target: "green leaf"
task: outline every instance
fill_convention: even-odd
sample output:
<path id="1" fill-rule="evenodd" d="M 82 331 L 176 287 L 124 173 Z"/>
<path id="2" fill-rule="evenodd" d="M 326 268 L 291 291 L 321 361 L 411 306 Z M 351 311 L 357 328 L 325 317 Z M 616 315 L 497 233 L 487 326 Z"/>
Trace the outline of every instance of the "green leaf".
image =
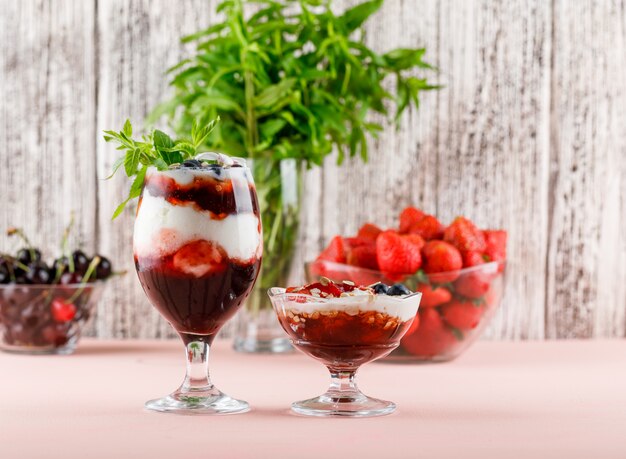
<path id="1" fill-rule="evenodd" d="M 160 151 L 162 150 L 171 148 L 174 144 L 174 142 L 169 135 L 159 130 L 154 130 L 153 135 L 153 140 L 154 146 L 156 151 Z"/>
<path id="2" fill-rule="evenodd" d="M 267 87 L 259 94 L 254 99 L 254 106 L 260 108 L 268 108 L 279 103 L 282 100 L 288 99 L 289 91 L 293 87 L 297 80 L 294 78 L 286 78 L 278 83 Z"/>
<path id="3" fill-rule="evenodd" d="M 105 180 L 108 180 L 114 176 L 117 171 L 124 163 L 126 156 L 126 155 L 118 158 L 114 163 L 112 167 L 112 171 L 110 175 L 105 178 Z"/>
<path id="4" fill-rule="evenodd" d="M 139 170 L 134 180 L 131 185 L 129 194 L 129 198 L 135 198 L 140 196 L 142 190 L 147 169 L 147 166 L 145 166 Z"/>
<path id="5" fill-rule="evenodd" d="M 126 137 L 130 138 L 132 135 L 133 130 L 132 127 L 131 123 L 129 119 L 127 119 L 123 127 L 123 133 L 124 133 Z"/>
<path id="6" fill-rule="evenodd" d="M 260 125 L 261 139 L 270 139 L 272 138 L 287 125 L 287 120 L 280 118 L 275 119 L 273 118 L 265 122 Z"/>
<path id="7" fill-rule="evenodd" d="M 339 19 L 349 33 L 357 29 L 374 13 L 379 10 L 383 3 L 383 0 L 373 0 L 359 4 L 345 11 L 343 15 Z"/>
<path id="8" fill-rule="evenodd" d="M 398 48 L 383 55 L 384 60 L 387 62 L 387 66 L 395 71 L 406 70 L 414 67 L 418 67 L 428 69 L 433 69 L 430 65 L 422 61 L 422 58 L 426 50 L 423 48 L 418 49 L 402 48 Z"/>
<path id="9" fill-rule="evenodd" d="M 114 220 L 122 213 L 124 209 L 127 204 L 131 199 L 132 198 L 127 198 L 127 199 L 117 206 L 113 214 L 111 219 Z"/>
<path id="10" fill-rule="evenodd" d="M 139 160 L 141 151 L 138 147 L 136 149 L 128 151 L 125 157 L 124 161 L 124 165 L 126 173 L 129 177 L 133 176 L 136 172 L 139 164 Z"/>

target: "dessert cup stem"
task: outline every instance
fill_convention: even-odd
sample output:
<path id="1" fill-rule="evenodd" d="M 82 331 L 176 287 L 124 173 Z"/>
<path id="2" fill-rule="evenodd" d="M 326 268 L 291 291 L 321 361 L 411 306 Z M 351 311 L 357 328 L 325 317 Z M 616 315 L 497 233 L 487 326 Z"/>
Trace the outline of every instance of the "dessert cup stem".
<path id="1" fill-rule="evenodd" d="M 299 414 L 313 416 L 365 417 L 386 415 L 392 413 L 396 407 L 394 403 L 369 397 L 360 392 L 355 382 L 356 370 L 338 370 L 328 366 L 331 376 L 331 383 L 327 392 L 318 397 L 311 399 L 299 401 L 292 404 L 292 410 Z"/>
<path id="2" fill-rule="evenodd" d="M 355 377 L 356 379 L 356 370 L 350 371 L 340 371 L 329 367 L 331 378 L 331 383 L 328 392 L 329 395 L 333 394 L 337 394 L 338 396 L 360 394 L 360 392 L 356 384 Z"/>

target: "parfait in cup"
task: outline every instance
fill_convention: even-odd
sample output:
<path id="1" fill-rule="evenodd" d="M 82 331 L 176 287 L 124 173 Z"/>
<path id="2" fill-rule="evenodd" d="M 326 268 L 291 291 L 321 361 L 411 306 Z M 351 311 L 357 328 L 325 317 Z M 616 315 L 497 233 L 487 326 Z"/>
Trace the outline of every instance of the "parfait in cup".
<path id="1" fill-rule="evenodd" d="M 147 402 L 146 408 L 157 411 L 202 414 L 227 414 L 247 411 L 249 407 L 246 402 L 234 399 L 220 392 L 210 381 L 207 360 L 210 346 L 221 327 L 237 312 L 256 281 L 262 257 L 262 233 L 256 191 L 251 174 L 244 161 L 219 154 L 207 153 L 163 171 L 151 168 L 147 171 L 136 217 L 134 231 L 134 253 L 136 270 L 142 286 L 151 303 L 179 334 L 186 348 L 187 374 L 181 387 L 167 397 Z"/>
<path id="2" fill-rule="evenodd" d="M 337 284 L 323 277 L 319 282 L 297 287 L 270 289 L 269 295 L 280 322 L 296 348 L 319 361 L 327 367 L 331 375 L 331 385 L 327 392 L 318 397 L 293 403 L 292 410 L 299 414 L 318 416 L 377 416 L 392 413 L 396 407 L 395 403 L 366 396 L 358 389 L 355 380 L 356 372 L 361 365 L 386 356 L 399 345 L 400 340 L 409 329 L 418 310 L 421 294 L 412 292 L 398 283 L 387 290 L 378 285 L 367 287 L 357 286 L 348 280 Z"/>

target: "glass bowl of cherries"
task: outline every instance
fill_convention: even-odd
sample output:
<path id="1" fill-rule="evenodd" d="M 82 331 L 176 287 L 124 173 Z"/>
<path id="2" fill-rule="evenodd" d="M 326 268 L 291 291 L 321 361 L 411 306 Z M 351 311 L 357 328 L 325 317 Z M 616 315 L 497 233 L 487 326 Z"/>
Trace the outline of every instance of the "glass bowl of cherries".
<path id="1" fill-rule="evenodd" d="M 105 281 L 114 274 L 111 263 L 106 257 L 99 255 L 89 257 L 81 250 L 63 250 L 64 254 L 48 263 L 42 258 L 42 251 L 32 246 L 24 236 L 27 245 L 14 254 L 0 254 L 0 349 L 8 352 L 30 354 L 70 354 L 75 350 L 83 329 L 91 316 L 102 291 Z M 8 233 L 23 235 L 20 230 L 12 229 Z"/>

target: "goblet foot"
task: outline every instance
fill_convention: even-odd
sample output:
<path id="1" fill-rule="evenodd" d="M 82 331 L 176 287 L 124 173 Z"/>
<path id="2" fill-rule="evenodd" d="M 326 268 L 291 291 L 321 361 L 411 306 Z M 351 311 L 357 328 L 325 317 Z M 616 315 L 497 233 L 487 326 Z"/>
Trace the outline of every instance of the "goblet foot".
<path id="1" fill-rule="evenodd" d="M 292 411 L 299 414 L 313 416 L 359 417 L 367 417 L 387 415 L 395 411 L 396 405 L 392 402 L 368 397 L 360 392 L 356 392 L 348 394 L 344 393 L 340 394 L 328 392 L 320 396 L 306 400 L 294 402 L 291 407 Z"/>
<path id="2" fill-rule="evenodd" d="M 216 389 L 210 391 L 186 392 L 177 391 L 163 398 L 151 400 L 145 403 L 145 408 L 149 410 L 179 414 L 202 415 L 221 415 L 243 413 L 249 411 L 249 404 L 244 401 L 238 400 L 224 394 Z"/>

